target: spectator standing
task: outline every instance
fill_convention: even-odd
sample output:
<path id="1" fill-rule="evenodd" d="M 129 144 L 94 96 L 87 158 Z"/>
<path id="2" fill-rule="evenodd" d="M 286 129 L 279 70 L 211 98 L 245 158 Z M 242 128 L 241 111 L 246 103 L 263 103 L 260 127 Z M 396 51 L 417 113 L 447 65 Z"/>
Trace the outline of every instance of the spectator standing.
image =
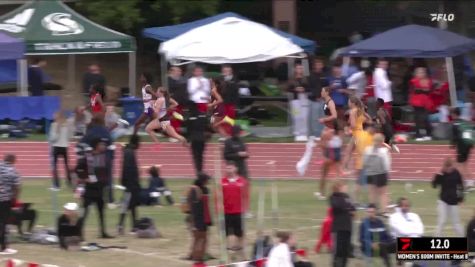
<path id="1" fill-rule="evenodd" d="M 168 77 L 168 84 L 170 95 L 170 97 L 174 99 L 178 105 L 170 112 L 176 112 L 180 114 L 184 114 L 183 113 L 184 108 L 188 106 L 189 99 L 186 82 L 182 75 L 182 69 L 178 66 L 171 66 L 169 70 Z M 182 120 L 177 119 L 172 116 L 171 120 L 171 124 L 174 129 L 179 133 L 181 133 Z"/>
<path id="2" fill-rule="evenodd" d="M 328 80 L 329 85 L 331 89 L 331 96 L 336 106 L 338 117 L 339 122 L 341 126 L 348 102 L 348 97 L 351 91 L 347 89 L 346 77 L 343 76 L 342 73 L 341 65 L 335 63 L 332 68 L 332 73 Z"/>
<path id="3" fill-rule="evenodd" d="M 333 267 L 346 267 L 348 259 L 351 254 L 351 244 L 352 224 L 355 208 L 348 194 L 346 193 L 347 187 L 343 182 L 337 181 L 333 187 L 333 193 L 330 197 L 330 205 L 332 209 L 333 217 L 332 231 L 334 251 L 333 252 Z"/>
<path id="4" fill-rule="evenodd" d="M 457 155 L 457 160 L 458 168 L 464 179 L 468 180 L 472 179 L 468 168 L 468 163 L 475 139 L 474 133 L 475 129 L 473 123 L 469 121 L 462 120 L 460 116 L 461 112 L 460 108 L 454 108 L 451 112 L 451 116 L 453 121 L 452 128 L 452 135 L 451 144 L 455 147 Z"/>
<path id="5" fill-rule="evenodd" d="M 57 223 L 57 230 L 60 248 L 66 250 L 68 250 L 71 245 L 79 246 L 80 243 L 83 239 L 83 219 L 79 217 L 78 210 L 78 203 L 68 203 L 64 205 L 64 211 L 62 215 L 58 218 Z"/>
<path id="6" fill-rule="evenodd" d="M 29 66 L 28 71 L 28 82 L 30 87 L 31 95 L 34 96 L 43 96 L 44 92 L 43 93 L 44 87 L 45 79 L 45 74 L 42 68 L 46 67 L 47 63 L 45 59 L 41 58 L 37 58 L 33 59 L 33 64 Z"/>
<path id="7" fill-rule="evenodd" d="M 332 251 L 333 250 L 333 246 L 332 242 L 331 233 L 332 232 L 331 227 L 333 223 L 333 217 L 332 210 L 333 209 L 329 208 L 327 210 L 327 214 L 322 223 L 320 229 L 320 236 L 316 244 L 314 249 L 316 253 L 320 253 L 321 247 L 326 244 L 328 251 Z"/>
<path id="8" fill-rule="evenodd" d="M 292 93 L 292 100 L 290 101 L 291 111 L 293 118 L 293 128 L 295 139 L 295 141 L 307 141 L 308 129 L 308 123 L 309 103 L 307 94 L 310 86 L 308 77 L 305 76 L 303 64 L 296 64 L 294 70 L 294 75 L 293 79 L 289 83 L 288 88 L 288 92 Z"/>
<path id="9" fill-rule="evenodd" d="M 291 254 L 290 244 L 292 241 L 292 235 L 288 232 L 278 232 L 276 235 L 278 242 L 271 250 L 267 258 L 266 267 L 294 267 Z"/>
<path id="10" fill-rule="evenodd" d="M 101 141 L 101 139 L 94 139 L 90 145 L 93 151 L 85 152 L 84 157 L 79 159 L 76 170 L 78 177 L 84 185 L 83 203 L 84 213 L 81 219 L 85 222 L 87 217 L 90 205 L 95 204 L 98 212 L 100 233 L 99 237 L 104 238 L 113 238 L 106 233 L 106 228 L 104 210 L 104 189 L 107 184 L 107 174 L 106 151 L 107 147 L 105 142 Z"/>
<path id="11" fill-rule="evenodd" d="M 16 161 L 16 156 L 12 154 L 6 154 L 2 162 L 0 162 L 0 255 L 4 255 L 15 254 L 17 251 L 8 247 L 7 232 L 7 223 L 9 218 L 11 214 L 12 205 L 14 200 L 18 199 L 20 188 L 20 178 L 18 174 L 14 165 Z"/>
<path id="12" fill-rule="evenodd" d="M 384 100 L 384 108 L 389 112 L 387 113 L 392 114 L 392 103 L 393 99 L 392 92 L 392 82 L 389 80 L 387 71 L 389 66 L 387 59 L 379 59 L 376 67 L 373 74 L 373 78 L 374 90 L 375 98 L 380 98 Z"/>
<path id="13" fill-rule="evenodd" d="M 245 201 L 247 193 L 247 181 L 245 178 L 238 175 L 236 165 L 232 162 L 228 162 L 226 166 L 226 176 L 221 179 L 221 183 L 223 202 L 225 221 L 225 231 L 228 238 L 228 249 L 242 252 L 244 241 L 244 233 L 243 214 L 245 211 Z"/>
<path id="14" fill-rule="evenodd" d="M 328 86 L 328 80 L 323 59 L 317 58 L 313 64 L 313 69 L 310 75 L 309 80 L 309 93 L 308 97 L 310 101 L 309 122 L 309 136 L 315 138 L 319 140 L 324 127 L 324 126 L 319 120 L 325 116 L 323 107 L 325 103 L 321 96 L 321 92 L 323 87 Z"/>
<path id="15" fill-rule="evenodd" d="M 205 254 L 207 249 L 208 239 L 208 227 L 212 225 L 212 223 L 209 205 L 209 190 L 207 185 L 211 177 L 206 174 L 201 173 L 190 188 L 187 195 L 187 202 L 190 208 L 190 225 L 192 230 L 193 236 L 191 259 L 197 263 L 203 263 Z"/>
<path id="16" fill-rule="evenodd" d="M 193 160 L 194 166 L 197 173 L 201 173 L 203 170 L 203 162 L 204 152 L 206 147 L 206 143 L 211 136 L 210 121 L 209 117 L 205 113 L 199 112 L 197 105 L 191 105 L 189 111 L 189 117 L 185 120 L 186 136 L 187 140 L 191 143 L 191 149 Z"/>
<path id="17" fill-rule="evenodd" d="M 195 104 L 200 112 L 206 113 L 208 110 L 208 105 L 211 100 L 211 81 L 204 76 L 203 68 L 199 66 L 195 66 L 192 73 L 192 77 L 188 79 L 187 86 L 187 90 L 189 95 L 189 99 Z"/>
<path id="18" fill-rule="evenodd" d="M 72 186 L 72 182 L 71 171 L 69 167 L 68 158 L 68 151 L 69 141 L 72 136 L 72 131 L 71 126 L 66 119 L 61 111 L 55 113 L 54 117 L 54 121 L 51 125 L 49 133 L 49 138 L 50 144 L 52 148 L 53 164 L 53 186 L 60 189 L 60 184 L 57 165 L 59 157 L 63 158 L 67 180 L 70 187 Z"/>
<path id="19" fill-rule="evenodd" d="M 373 203 L 367 206 L 367 217 L 363 219 L 360 225 L 359 238 L 360 243 L 362 252 L 366 257 L 373 257 L 379 255 L 383 260 L 386 267 L 391 267 L 391 262 L 389 258 L 389 253 L 393 250 L 392 246 L 395 247 L 393 240 L 388 233 L 385 225 L 383 221 L 376 216 L 376 207 Z"/>
<path id="20" fill-rule="evenodd" d="M 410 203 L 408 199 L 403 197 L 398 200 L 398 208 L 395 213 L 391 214 L 389 218 L 389 226 L 391 230 L 392 235 L 394 238 L 401 237 L 421 237 L 424 232 L 424 226 L 418 214 L 410 212 Z"/>
<path id="21" fill-rule="evenodd" d="M 100 114 L 94 114 L 90 124 L 89 124 L 85 135 L 80 141 L 78 145 L 81 146 L 91 147 L 96 144 L 97 140 L 104 142 L 107 148 L 105 161 L 106 159 L 107 175 L 106 186 L 109 208 L 115 208 L 114 202 L 113 189 L 112 184 L 113 186 L 113 169 L 112 162 L 114 155 L 115 151 L 115 147 L 113 144 L 112 139 L 108 130 L 105 126 L 104 117 Z"/>
<path id="22" fill-rule="evenodd" d="M 136 152 L 139 148 L 140 144 L 140 140 L 138 135 L 132 135 L 129 140 L 129 144 L 125 147 L 123 156 L 122 169 L 121 185 L 125 187 L 125 191 L 122 204 L 119 220 L 118 229 L 118 233 L 123 236 L 124 232 L 124 227 L 125 219 L 127 211 L 131 211 L 131 224 L 132 232 L 135 232 L 136 228 L 137 218 L 137 213 L 136 209 L 140 202 L 140 194 L 141 190 L 139 178 L 140 174 L 137 159 Z"/>
<path id="23" fill-rule="evenodd" d="M 89 96 L 89 91 L 92 86 L 96 85 L 100 88 L 105 89 L 106 87 L 106 80 L 104 76 L 101 72 L 100 66 L 97 64 L 93 63 L 88 66 L 88 69 L 86 73 L 84 73 L 82 82 L 83 92 L 85 96 Z M 104 92 L 101 92 L 102 96 L 105 97 Z"/>
<path id="24" fill-rule="evenodd" d="M 240 137 L 241 133 L 241 128 L 237 125 L 232 128 L 232 136 L 225 141 L 224 148 L 224 160 L 234 162 L 238 169 L 238 174 L 244 178 L 249 179 L 248 169 L 246 161 L 249 156 L 246 145 L 242 138 Z"/>
<path id="25" fill-rule="evenodd" d="M 464 188 L 462 177 L 458 170 L 454 167 L 451 159 L 447 158 L 441 171 L 436 174 L 432 182 L 433 189 L 441 186 L 438 203 L 438 222 L 436 232 L 436 236 L 441 236 L 443 227 L 448 217 L 452 220 L 453 226 L 455 231 L 459 236 L 463 236 L 463 229 L 460 221 L 459 204 L 463 202 Z"/>
<path id="26" fill-rule="evenodd" d="M 367 73 L 366 69 L 356 69 L 358 70 L 351 75 L 352 76 L 346 76 L 348 77 L 346 81 L 347 85 L 348 83 L 348 88 L 352 93 L 354 95 L 360 99 L 362 99 L 365 95 L 365 91 L 367 84 Z"/>
<path id="27" fill-rule="evenodd" d="M 233 69 L 231 65 L 226 64 L 221 67 L 221 74 L 220 79 L 223 81 L 222 85 L 222 89 L 220 93 L 222 97 L 223 101 L 224 116 L 226 116 L 232 119 L 236 119 L 237 111 L 236 109 L 239 103 L 239 82 L 238 78 L 234 74 Z M 227 134 L 231 136 L 232 127 L 228 124 L 223 124 L 222 126 Z"/>
<path id="28" fill-rule="evenodd" d="M 416 141 L 427 141 L 431 140 L 432 128 L 429 119 L 429 111 L 432 105 L 430 95 L 432 88 L 432 81 L 427 75 L 427 70 L 423 67 L 419 67 L 415 69 L 414 78 L 410 82 L 410 92 L 409 103 L 414 107 L 416 139 Z M 425 136 L 422 135 L 421 130 L 425 128 Z"/>
<path id="29" fill-rule="evenodd" d="M 384 143 L 384 136 L 381 134 L 375 134 L 373 140 L 373 145 L 366 148 L 363 155 L 363 168 L 366 175 L 370 193 L 370 203 L 376 203 L 377 199 L 379 204 L 379 208 L 385 215 L 388 203 L 387 187 L 390 169 L 391 167 L 391 159 L 389 151 L 387 147 L 383 145 Z"/>
<path id="30" fill-rule="evenodd" d="M 127 127 L 128 125 L 126 121 L 121 119 L 120 115 L 115 111 L 115 107 L 113 104 L 109 104 L 106 106 L 105 121 L 105 127 L 109 130 L 112 140 L 114 141 L 118 139 L 123 136 L 127 135 L 128 131 Z"/>

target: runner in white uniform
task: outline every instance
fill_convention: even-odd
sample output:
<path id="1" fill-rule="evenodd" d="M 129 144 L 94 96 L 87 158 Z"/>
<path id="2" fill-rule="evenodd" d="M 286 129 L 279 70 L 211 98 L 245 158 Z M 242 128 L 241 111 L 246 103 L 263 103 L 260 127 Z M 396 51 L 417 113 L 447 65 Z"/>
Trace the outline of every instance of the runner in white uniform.
<path id="1" fill-rule="evenodd" d="M 154 115 L 155 113 L 154 119 L 147 125 L 145 130 L 151 137 L 153 141 L 158 145 L 159 141 L 155 134 L 155 130 L 162 129 L 169 137 L 174 138 L 180 141 L 184 144 L 186 143 L 186 139 L 175 131 L 175 129 L 171 126 L 169 117 L 167 111 L 167 103 L 171 104 L 170 105 L 170 109 L 175 108 L 178 104 L 176 101 L 169 97 L 169 94 L 166 88 L 160 87 L 156 93 L 157 99 L 153 105 Z"/>
<path id="2" fill-rule="evenodd" d="M 142 97 L 144 105 L 144 111 L 140 116 L 135 123 L 134 127 L 134 131 L 133 134 L 135 135 L 140 127 L 147 119 L 151 119 L 153 116 L 153 111 L 152 107 L 154 95 L 155 95 L 153 91 L 152 87 L 150 84 L 152 81 L 152 76 L 148 73 L 143 73 L 140 78 L 140 81 L 142 85 Z"/>

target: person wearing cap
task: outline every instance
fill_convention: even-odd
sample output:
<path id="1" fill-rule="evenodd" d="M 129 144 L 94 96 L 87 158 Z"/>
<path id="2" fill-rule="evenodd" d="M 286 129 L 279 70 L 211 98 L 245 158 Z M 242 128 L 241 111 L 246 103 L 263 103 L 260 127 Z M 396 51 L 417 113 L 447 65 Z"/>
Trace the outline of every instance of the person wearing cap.
<path id="1" fill-rule="evenodd" d="M 15 254 L 17 251 L 8 247 L 7 240 L 7 222 L 11 213 L 12 205 L 13 201 L 18 198 L 19 193 L 20 189 L 20 178 L 14 166 L 16 160 L 16 156 L 12 154 L 7 154 L 4 158 L 0 163 L 0 255 L 11 254 Z"/>
<path id="2" fill-rule="evenodd" d="M 247 168 L 246 159 L 249 158 L 249 154 L 247 150 L 247 147 L 243 140 L 240 136 L 241 130 L 240 126 L 236 125 L 232 127 L 232 136 L 225 141 L 224 146 L 224 160 L 234 162 L 238 169 L 238 174 L 244 178 L 249 179 L 248 169 Z"/>
<path id="3" fill-rule="evenodd" d="M 383 221 L 376 216 L 376 204 L 369 204 L 366 211 L 368 216 L 361 221 L 360 228 L 359 239 L 361 246 L 361 250 L 363 254 L 367 257 L 373 257 L 379 255 L 383 260 L 386 267 L 391 267 L 391 262 L 389 258 L 389 253 L 391 250 L 391 245 L 394 245 L 393 240 L 388 233 L 387 229 Z"/>
<path id="4" fill-rule="evenodd" d="M 122 235 L 124 234 L 124 223 L 127 211 L 131 211 L 132 227 L 132 232 L 136 230 L 137 214 L 136 208 L 139 204 L 140 200 L 140 193 L 141 189 L 139 179 L 140 174 L 137 159 L 136 152 L 139 147 L 140 140 L 138 135 L 132 135 L 130 138 L 129 144 L 126 146 L 123 153 L 122 172 L 121 184 L 125 187 L 125 191 L 122 204 L 119 221 L 118 228 L 118 233 Z"/>
<path id="5" fill-rule="evenodd" d="M 77 203 L 71 203 L 73 202 L 64 204 L 64 211 L 62 215 L 57 219 L 57 231 L 59 243 L 61 249 L 68 250 L 69 246 L 74 245 L 78 245 L 83 239 L 82 231 L 83 223 L 83 219 L 78 214 L 78 209 L 79 207 Z"/>

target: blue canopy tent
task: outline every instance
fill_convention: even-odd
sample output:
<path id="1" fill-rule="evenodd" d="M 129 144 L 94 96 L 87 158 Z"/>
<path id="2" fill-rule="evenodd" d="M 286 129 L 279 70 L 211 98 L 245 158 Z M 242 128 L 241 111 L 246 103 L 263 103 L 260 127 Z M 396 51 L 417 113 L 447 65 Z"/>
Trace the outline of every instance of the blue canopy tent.
<path id="1" fill-rule="evenodd" d="M 345 48 L 340 55 L 354 57 L 397 57 L 420 58 L 445 58 L 447 67 L 450 92 L 451 103 L 454 107 L 457 102 L 452 57 L 463 54 L 475 49 L 475 40 L 455 33 L 440 29 L 426 26 L 416 25 L 406 25 L 381 33 Z"/>
<path id="2" fill-rule="evenodd" d="M 142 34 L 143 36 L 161 41 L 166 41 L 174 38 L 188 31 L 197 27 L 203 26 L 216 21 L 229 17 L 235 17 L 246 20 L 250 20 L 249 19 L 238 14 L 231 12 L 226 12 L 217 15 L 202 19 L 191 22 L 181 24 L 161 27 L 157 27 L 147 28 L 143 30 Z M 310 53 L 314 53 L 316 46 L 316 42 L 311 40 L 305 39 L 270 27 L 274 32 L 282 36 L 291 40 L 295 44 L 301 47 L 305 52 Z"/>
<path id="3" fill-rule="evenodd" d="M 18 81 L 18 89 L 21 87 L 19 83 L 22 81 L 21 77 L 17 77 L 17 65 L 16 61 L 24 57 L 25 47 L 25 43 L 21 40 L 10 36 L 0 32 L 0 84 L 10 83 L 8 84 L 14 83 Z"/>

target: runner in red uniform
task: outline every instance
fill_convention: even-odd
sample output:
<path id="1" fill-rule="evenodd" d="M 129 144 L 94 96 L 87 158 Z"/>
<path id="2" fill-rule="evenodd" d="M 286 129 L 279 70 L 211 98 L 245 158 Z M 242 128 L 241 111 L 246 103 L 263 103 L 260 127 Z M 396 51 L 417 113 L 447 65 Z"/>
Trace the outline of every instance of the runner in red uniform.
<path id="1" fill-rule="evenodd" d="M 93 85 L 90 90 L 90 105 L 92 113 L 99 113 L 103 112 L 103 102 L 102 97 L 98 90 L 97 85 Z"/>

